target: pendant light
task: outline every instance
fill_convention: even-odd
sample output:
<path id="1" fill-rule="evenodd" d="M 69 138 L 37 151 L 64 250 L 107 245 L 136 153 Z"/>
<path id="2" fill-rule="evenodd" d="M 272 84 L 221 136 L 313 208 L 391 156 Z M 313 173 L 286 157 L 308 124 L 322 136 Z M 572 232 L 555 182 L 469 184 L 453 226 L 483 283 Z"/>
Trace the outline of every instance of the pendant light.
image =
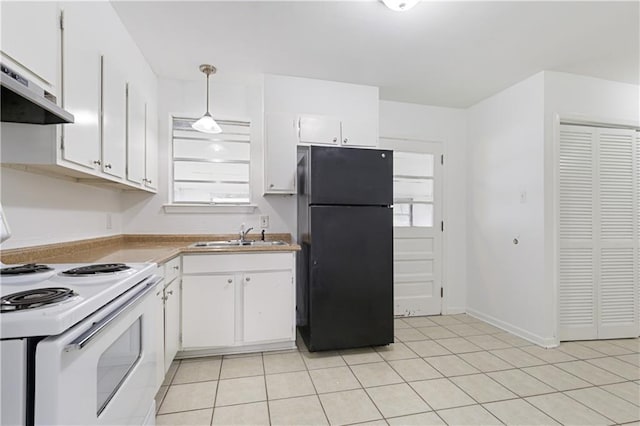
<path id="1" fill-rule="evenodd" d="M 206 112 L 199 120 L 192 124 L 192 128 L 198 131 L 205 133 L 220 133 L 223 131 L 220 127 L 215 121 L 211 115 L 209 111 L 209 76 L 216 73 L 216 69 L 213 65 L 207 64 L 202 64 L 199 68 L 206 76 L 207 85 L 206 94 Z"/>
<path id="2" fill-rule="evenodd" d="M 389 9 L 396 11 L 406 11 L 410 9 L 416 5 L 420 0 L 381 0 Z"/>

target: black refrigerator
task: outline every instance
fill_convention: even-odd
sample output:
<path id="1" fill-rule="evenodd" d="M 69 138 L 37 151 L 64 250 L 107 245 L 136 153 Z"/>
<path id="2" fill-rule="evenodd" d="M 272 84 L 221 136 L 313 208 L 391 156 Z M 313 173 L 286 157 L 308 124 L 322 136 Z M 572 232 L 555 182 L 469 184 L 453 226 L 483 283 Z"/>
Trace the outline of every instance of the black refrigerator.
<path id="1" fill-rule="evenodd" d="M 393 342 L 393 151 L 382 150 L 311 146 L 298 148 L 298 241 L 303 249 L 297 258 L 297 322 L 300 333 L 310 351 L 316 351 L 385 345 Z"/>

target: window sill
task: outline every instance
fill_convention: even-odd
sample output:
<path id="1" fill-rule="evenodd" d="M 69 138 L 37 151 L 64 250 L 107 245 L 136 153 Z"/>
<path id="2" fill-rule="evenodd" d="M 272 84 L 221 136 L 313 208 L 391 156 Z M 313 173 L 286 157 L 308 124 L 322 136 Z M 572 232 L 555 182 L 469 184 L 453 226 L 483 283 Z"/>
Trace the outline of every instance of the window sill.
<path id="1" fill-rule="evenodd" d="M 224 205 L 218 204 L 214 205 L 196 204 L 165 204 L 163 207 L 166 214 L 198 214 L 223 213 L 221 214 L 253 213 L 257 207 L 257 206 L 253 204 L 231 205 Z"/>

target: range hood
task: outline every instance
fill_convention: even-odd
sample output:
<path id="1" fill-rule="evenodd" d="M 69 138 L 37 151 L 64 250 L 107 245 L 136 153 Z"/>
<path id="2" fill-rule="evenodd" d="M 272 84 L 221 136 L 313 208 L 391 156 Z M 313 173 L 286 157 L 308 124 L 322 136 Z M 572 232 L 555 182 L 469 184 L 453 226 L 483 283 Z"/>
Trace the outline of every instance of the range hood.
<path id="1" fill-rule="evenodd" d="M 74 123 L 74 116 L 54 103 L 56 98 L 28 79 L 2 64 L 0 75 L 1 121 L 6 122 L 36 124 L 44 125 L 53 124 Z"/>

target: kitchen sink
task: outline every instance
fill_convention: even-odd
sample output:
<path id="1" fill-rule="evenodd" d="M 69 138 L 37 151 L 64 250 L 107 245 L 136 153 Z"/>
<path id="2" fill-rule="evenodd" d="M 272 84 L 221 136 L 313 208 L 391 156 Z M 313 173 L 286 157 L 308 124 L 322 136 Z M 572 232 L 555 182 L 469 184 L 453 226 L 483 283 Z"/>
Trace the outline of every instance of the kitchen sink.
<path id="1" fill-rule="evenodd" d="M 224 241 L 218 241 L 196 242 L 189 247 L 210 248 L 235 247 L 238 246 L 273 246 L 286 245 L 289 243 L 282 241 L 272 241 L 250 240 L 245 241 L 235 240 L 228 240 Z"/>

